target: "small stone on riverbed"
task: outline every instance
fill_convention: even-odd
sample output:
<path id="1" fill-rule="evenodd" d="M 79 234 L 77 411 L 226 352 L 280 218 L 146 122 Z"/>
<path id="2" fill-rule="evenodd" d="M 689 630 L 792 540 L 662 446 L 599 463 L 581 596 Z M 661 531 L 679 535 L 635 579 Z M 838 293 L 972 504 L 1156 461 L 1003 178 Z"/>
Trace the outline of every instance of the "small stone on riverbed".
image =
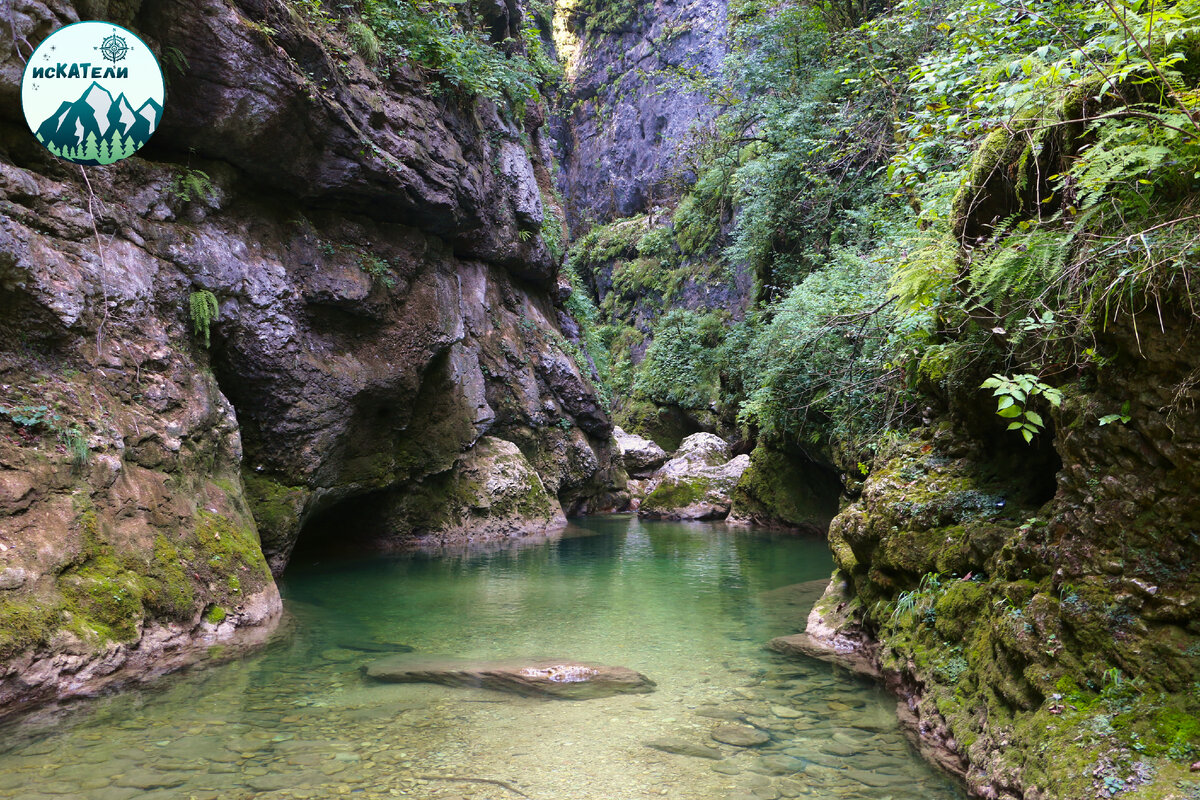
<path id="1" fill-rule="evenodd" d="M 676 738 L 662 738 L 644 742 L 645 746 L 658 750 L 669 753 L 697 758 L 703 758 L 713 760 L 720 760 L 724 758 L 721 752 L 713 748 Z"/>
<path id="2" fill-rule="evenodd" d="M 740 725 L 722 725 L 714 729 L 711 733 L 711 737 L 716 741 L 738 747 L 749 747 L 758 746 L 766 743 L 771 739 L 768 735 L 754 728 Z"/>
<path id="3" fill-rule="evenodd" d="M 745 714 L 739 711 L 716 708 L 702 708 L 693 712 L 698 716 L 732 722 L 739 722 L 743 720 Z"/>

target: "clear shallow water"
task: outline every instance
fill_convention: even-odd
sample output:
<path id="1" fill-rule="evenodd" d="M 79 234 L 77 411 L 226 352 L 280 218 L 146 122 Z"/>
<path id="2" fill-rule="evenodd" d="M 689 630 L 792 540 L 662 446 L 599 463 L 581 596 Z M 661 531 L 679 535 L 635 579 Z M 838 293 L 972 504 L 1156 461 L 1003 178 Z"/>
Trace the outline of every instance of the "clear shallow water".
<path id="1" fill-rule="evenodd" d="M 33 716 L 0 728 L 0 798 L 119 800 L 171 798 L 436 798 L 446 800 L 641 800 L 666 796 L 683 800 L 773 800 L 778 797 L 889 800 L 959 800 L 963 794 L 915 755 L 898 730 L 893 701 L 875 687 L 824 663 L 788 661 L 761 648 L 766 639 L 798 630 L 833 565 L 824 542 L 698 524 L 650 523 L 618 517 L 582 521 L 559 540 L 464 552 L 350 560 L 299 558 L 281 584 L 292 621 L 271 647 L 247 659 L 169 677 L 152 686 L 76 705 L 67 715 Z M 362 651 L 401 642 L 420 652 L 461 658 L 562 657 L 632 667 L 658 681 L 656 692 L 572 702 L 517 697 L 484 690 L 370 683 L 361 674 L 362 666 L 388 654 Z M 737 748 L 712 742 L 709 732 L 737 716 L 772 736 L 762 747 Z M 721 761 L 657 751 L 644 742 L 665 738 L 718 748 Z"/>

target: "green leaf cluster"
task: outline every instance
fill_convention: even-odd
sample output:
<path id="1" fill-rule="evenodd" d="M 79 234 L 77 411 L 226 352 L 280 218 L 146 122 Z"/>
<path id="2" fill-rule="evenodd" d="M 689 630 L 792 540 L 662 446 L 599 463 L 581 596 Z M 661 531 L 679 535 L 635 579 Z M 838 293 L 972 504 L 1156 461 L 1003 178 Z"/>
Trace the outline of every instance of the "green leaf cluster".
<path id="1" fill-rule="evenodd" d="M 189 310 L 195 336 L 202 337 L 206 349 L 210 346 L 211 324 L 219 319 L 219 305 L 216 297 L 210 290 L 200 290 L 190 293 L 189 298 Z"/>
<path id="2" fill-rule="evenodd" d="M 1018 431 L 1027 443 L 1046 425 L 1042 415 L 1033 410 L 1030 405 L 1036 397 L 1043 397 L 1053 408 L 1061 407 L 1062 395 L 1061 391 L 1040 381 L 1036 376 L 1029 374 L 1019 374 L 1008 377 L 999 374 L 995 374 L 983 382 L 980 388 L 993 389 L 993 394 L 998 400 L 997 413 L 1000 417 L 1012 420 L 1009 424 L 1007 430 Z"/>
<path id="3" fill-rule="evenodd" d="M 540 100 L 542 83 L 557 81 L 560 76 L 559 66 L 546 52 L 541 33 L 536 26 L 530 27 L 519 40 L 510 40 L 494 45 L 490 42 L 481 19 L 464 0 L 363 0 L 362 19 L 374 36 L 383 55 L 391 63 L 411 63 L 435 73 L 445 86 L 467 97 L 481 96 L 500 104 L 522 107 L 525 103 Z"/>

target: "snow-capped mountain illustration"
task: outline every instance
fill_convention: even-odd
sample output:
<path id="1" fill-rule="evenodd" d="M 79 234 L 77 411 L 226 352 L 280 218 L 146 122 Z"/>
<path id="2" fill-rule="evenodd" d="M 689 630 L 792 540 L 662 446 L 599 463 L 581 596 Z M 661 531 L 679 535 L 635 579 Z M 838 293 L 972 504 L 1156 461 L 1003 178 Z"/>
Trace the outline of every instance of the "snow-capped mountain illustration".
<path id="1" fill-rule="evenodd" d="M 36 135 L 51 151 L 82 163 L 106 164 L 124 157 L 141 147 L 155 131 L 161 119 L 162 107 L 149 98 L 136 110 L 123 93 L 115 97 L 94 81 L 75 102 L 64 101 L 57 110 L 38 127 Z"/>

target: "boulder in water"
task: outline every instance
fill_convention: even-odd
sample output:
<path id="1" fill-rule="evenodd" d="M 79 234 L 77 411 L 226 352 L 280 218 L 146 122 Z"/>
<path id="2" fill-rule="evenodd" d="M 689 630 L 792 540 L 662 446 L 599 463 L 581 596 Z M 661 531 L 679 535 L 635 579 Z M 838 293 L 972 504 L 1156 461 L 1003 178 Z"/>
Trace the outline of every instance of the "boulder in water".
<path id="1" fill-rule="evenodd" d="M 668 455 L 659 445 L 648 439 L 626 432 L 619 427 L 615 427 L 613 434 L 620 450 L 624 466 L 631 476 L 640 477 L 648 476 L 652 471 L 661 466 L 667 461 Z"/>
<path id="2" fill-rule="evenodd" d="M 730 512 L 733 491 L 750 462 L 748 454 L 731 458 L 730 446 L 719 437 L 709 433 L 698 433 L 687 437 L 672 459 L 654 473 L 648 484 L 649 492 L 637 510 L 640 516 L 650 518 L 685 520 L 724 519 Z"/>

